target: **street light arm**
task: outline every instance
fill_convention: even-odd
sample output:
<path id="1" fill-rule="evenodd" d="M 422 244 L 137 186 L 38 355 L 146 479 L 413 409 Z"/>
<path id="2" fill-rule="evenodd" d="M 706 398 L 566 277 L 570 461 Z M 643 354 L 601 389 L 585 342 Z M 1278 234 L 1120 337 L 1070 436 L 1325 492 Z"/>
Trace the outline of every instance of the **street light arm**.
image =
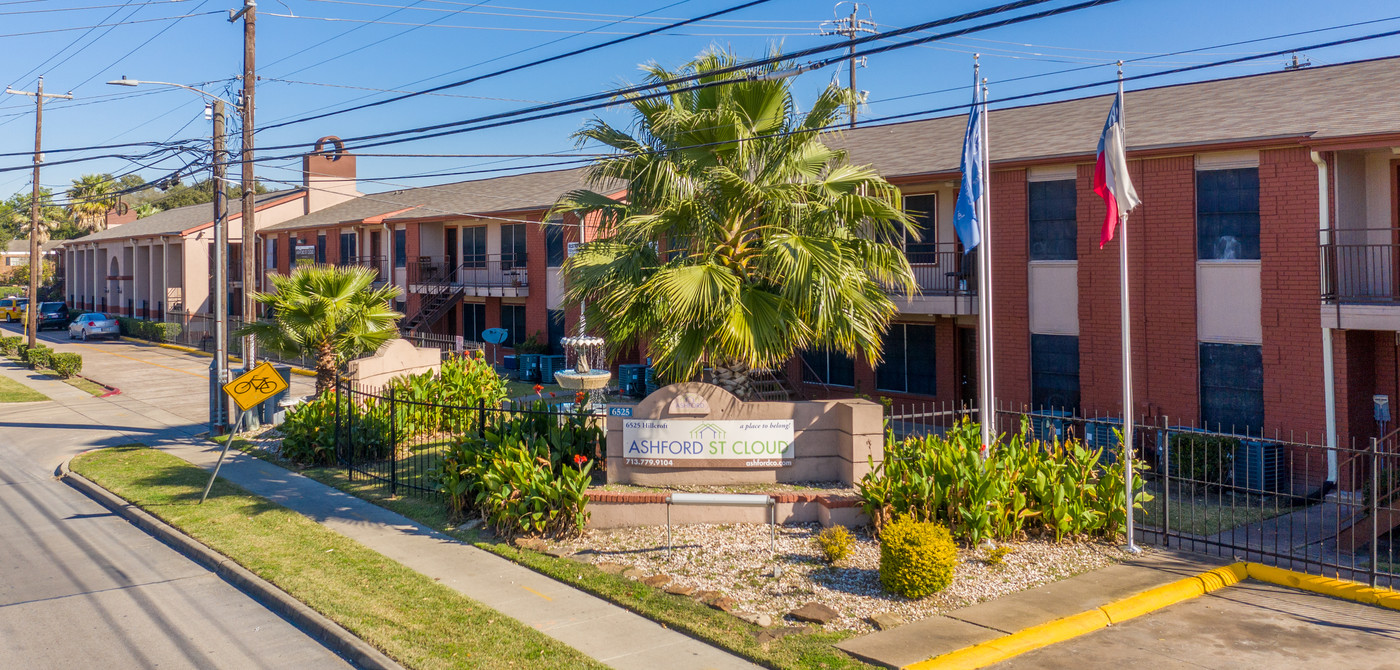
<path id="1" fill-rule="evenodd" d="M 175 87 L 195 92 L 212 100 L 218 100 L 236 109 L 241 109 L 240 106 L 216 95 L 195 87 L 177 83 L 169 82 L 142 80 L 134 80 L 123 77 L 122 79 L 105 82 L 110 85 L 137 86 L 146 84 L 153 85 L 159 85 Z"/>

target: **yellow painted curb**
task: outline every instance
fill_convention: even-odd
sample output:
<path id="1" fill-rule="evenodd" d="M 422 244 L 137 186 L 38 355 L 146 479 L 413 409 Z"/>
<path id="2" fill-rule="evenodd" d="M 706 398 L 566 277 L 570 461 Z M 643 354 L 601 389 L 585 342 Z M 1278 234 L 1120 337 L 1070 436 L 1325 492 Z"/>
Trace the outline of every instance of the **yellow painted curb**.
<path id="1" fill-rule="evenodd" d="M 1392 590 L 1374 588 L 1356 582 L 1302 573 L 1255 563 L 1246 563 L 1248 577 L 1261 581 L 1281 586 L 1317 593 L 1328 596 L 1362 603 L 1400 610 L 1400 593 Z"/>
<path id="2" fill-rule="evenodd" d="M 154 342 L 126 336 L 119 336 L 121 340 L 134 343 L 153 345 L 159 347 L 207 357 L 213 357 L 212 353 L 186 346 L 167 343 Z M 291 370 L 292 373 L 300 376 L 315 377 L 316 373 L 313 371 L 298 367 L 292 365 Z M 239 356 L 230 356 L 228 360 L 241 364 L 242 360 Z"/>
<path id="3" fill-rule="evenodd" d="M 1091 610 L 1036 626 L 906 666 L 901 670 L 976 670 L 1034 650 L 1083 635 L 1238 583 L 1246 578 L 1362 603 L 1400 610 L 1400 592 L 1374 588 L 1348 581 L 1306 574 L 1255 563 L 1240 562 L 1207 571 Z"/>

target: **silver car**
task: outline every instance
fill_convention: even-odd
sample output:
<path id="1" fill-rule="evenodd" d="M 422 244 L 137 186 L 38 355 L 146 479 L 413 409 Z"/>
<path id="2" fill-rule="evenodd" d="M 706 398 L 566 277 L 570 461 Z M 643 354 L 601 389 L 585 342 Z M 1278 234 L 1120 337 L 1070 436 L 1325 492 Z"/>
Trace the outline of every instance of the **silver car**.
<path id="1" fill-rule="evenodd" d="M 120 334 L 118 322 L 112 316 L 101 313 L 83 313 L 72 320 L 68 327 L 68 333 L 69 339 L 75 339 L 86 340 L 90 338 L 103 337 L 118 338 Z"/>

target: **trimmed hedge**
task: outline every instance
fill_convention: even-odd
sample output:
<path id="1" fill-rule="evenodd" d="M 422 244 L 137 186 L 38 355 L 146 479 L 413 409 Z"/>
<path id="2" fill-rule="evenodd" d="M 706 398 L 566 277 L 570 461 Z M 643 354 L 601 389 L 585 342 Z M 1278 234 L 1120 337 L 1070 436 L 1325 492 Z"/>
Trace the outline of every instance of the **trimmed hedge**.
<path id="1" fill-rule="evenodd" d="M 127 317 L 116 317 L 122 335 L 154 342 L 167 342 L 174 341 L 182 332 L 181 324 L 146 320 Z"/>
<path id="2" fill-rule="evenodd" d="M 47 347 L 40 346 L 36 346 L 32 348 L 26 348 L 26 361 L 31 369 L 51 368 L 53 350 Z"/>
<path id="3" fill-rule="evenodd" d="M 879 575 L 881 584 L 888 591 L 914 600 L 943 590 L 952 582 L 957 562 L 957 549 L 948 528 L 938 523 L 918 521 L 907 517 L 900 517 L 885 525 L 880 534 L 880 554 Z"/>
<path id="4" fill-rule="evenodd" d="M 0 336 L 0 355 L 12 356 L 16 355 L 19 345 L 23 342 L 23 338 L 19 336 Z"/>
<path id="5" fill-rule="evenodd" d="M 82 358 L 80 354 L 74 353 L 53 353 L 50 357 L 50 365 L 51 369 L 65 379 L 73 377 L 80 373 L 82 369 Z"/>
<path id="6" fill-rule="evenodd" d="M 33 369 L 50 369 L 65 379 L 78 375 L 82 369 L 82 358 L 80 354 L 55 352 L 53 349 L 40 345 L 30 348 L 21 337 L 0 337 L 0 354 L 13 357 Z"/>

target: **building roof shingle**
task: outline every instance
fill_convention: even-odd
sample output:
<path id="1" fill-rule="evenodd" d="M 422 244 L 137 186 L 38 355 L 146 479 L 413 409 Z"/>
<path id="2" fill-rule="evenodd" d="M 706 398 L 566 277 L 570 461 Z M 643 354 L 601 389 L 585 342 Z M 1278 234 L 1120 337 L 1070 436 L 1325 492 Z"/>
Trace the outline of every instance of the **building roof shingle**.
<path id="1" fill-rule="evenodd" d="M 82 243 L 108 240 L 169 235 L 173 235 L 212 222 L 212 204 L 203 203 L 164 211 L 148 217 L 93 233 L 73 241 Z M 279 200 L 302 193 L 302 189 L 286 189 L 257 195 L 255 199 L 255 206 L 260 207 Z M 230 200 L 229 219 L 234 220 L 241 218 L 241 210 L 237 206 L 237 201 Z"/>
<path id="2" fill-rule="evenodd" d="M 29 243 L 28 238 L 22 238 L 9 241 L 6 247 L 5 251 L 10 254 L 27 254 L 29 251 Z M 52 240 L 41 243 L 40 248 L 42 253 L 48 253 L 58 247 L 64 241 L 60 240 Z"/>

